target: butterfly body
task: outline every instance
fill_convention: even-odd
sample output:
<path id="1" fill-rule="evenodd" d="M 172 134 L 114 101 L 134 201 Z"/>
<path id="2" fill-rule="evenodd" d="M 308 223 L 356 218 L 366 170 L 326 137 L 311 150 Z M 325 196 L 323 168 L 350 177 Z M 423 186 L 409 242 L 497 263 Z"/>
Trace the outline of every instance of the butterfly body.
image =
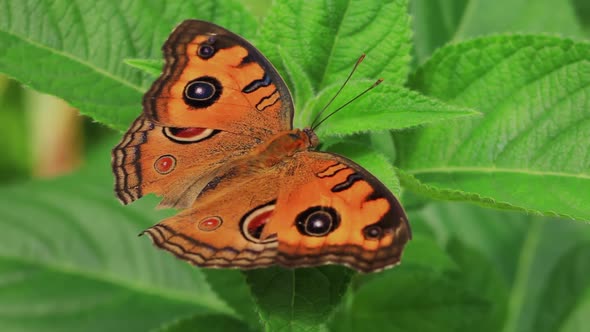
<path id="1" fill-rule="evenodd" d="M 147 192 L 163 196 L 161 206 L 183 209 L 180 213 L 157 224 L 145 231 L 156 245 L 193 264 L 206 267 L 258 268 L 276 264 L 288 267 L 313 266 L 330 263 L 343 264 L 364 272 L 376 271 L 398 263 L 404 246 L 411 236 L 405 212 L 393 194 L 371 174 L 355 163 L 339 155 L 314 150 L 320 142 L 312 129 L 292 129 L 293 103 L 286 85 L 271 64 L 248 42 L 227 30 L 207 22 L 189 20 L 176 27 L 163 48 L 167 63 L 162 75 L 144 97 L 144 112 L 134 123 L 113 152 L 113 169 L 116 180 L 115 190 L 120 200 L 127 205 Z"/>

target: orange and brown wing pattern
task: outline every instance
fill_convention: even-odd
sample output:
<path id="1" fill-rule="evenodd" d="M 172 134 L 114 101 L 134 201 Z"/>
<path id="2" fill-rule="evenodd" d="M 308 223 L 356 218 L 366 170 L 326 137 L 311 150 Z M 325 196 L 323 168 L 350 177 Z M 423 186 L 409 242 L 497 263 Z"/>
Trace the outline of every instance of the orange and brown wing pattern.
<path id="1" fill-rule="evenodd" d="M 292 127 L 293 106 L 291 97 L 286 85 L 276 70 L 266 58 L 248 42 L 239 36 L 223 28 L 208 22 L 193 20 L 186 20 L 173 31 L 163 47 L 166 64 L 163 72 L 143 98 L 144 114 L 154 122 L 164 126 L 179 127 L 205 127 L 237 133 L 242 133 L 262 138 Z"/>
<path id="2" fill-rule="evenodd" d="M 279 243 L 277 260 L 279 264 L 290 267 L 312 266 L 330 263 L 343 264 L 363 272 L 377 271 L 396 264 L 400 261 L 403 248 L 411 236 L 410 228 L 404 211 L 399 202 L 387 188 L 373 176 L 361 167 L 348 159 L 332 154 L 316 152 L 304 152 L 297 155 L 293 171 L 296 180 L 288 182 L 281 189 L 271 223 L 264 229 L 262 236 L 276 233 Z"/>
<path id="3" fill-rule="evenodd" d="M 215 190 L 207 191 L 196 201 L 192 207 L 147 229 L 144 233 L 148 235 L 156 246 L 169 251 L 179 258 L 183 259 L 194 265 L 206 267 L 228 267 L 248 269 L 268 266 L 276 264 L 278 242 L 276 236 L 272 235 L 262 238 L 262 230 L 269 221 L 274 209 L 274 199 L 278 194 L 280 180 L 278 172 L 271 172 L 251 178 L 245 176 L 234 178 L 229 177 L 216 184 Z"/>
<path id="4" fill-rule="evenodd" d="M 148 193 L 152 193 L 165 197 L 173 195 L 182 196 L 190 186 L 202 176 L 209 173 L 230 160 L 248 152 L 257 142 L 254 138 L 206 128 L 182 128 L 162 127 L 154 124 L 142 115 L 135 121 L 116 147 L 112 150 L 112 166 L 115 177 L 115 191 L 117 196 L 122 203 L 127 204 L 139 198 Z M 196 197 L 186 197 L 190 201 Z"/>
<path id="5" fill-rule="evenodd" d="M 404 246 L 411 236 L 407 218 L 400 204 L 384 185 L 359 166 L 344 158 L 326 153 L 301 152 L 274 167 L 257 172 L 246 171 L 215 183 L 215 190 L 205 191 L 191 208 L 154 226 L 146 231 L 156 245 L 197 266 L 217 267 L 257 268 L 277 264 L 289 267 L 312 266 L 327 264 L 342 264 L 363 272 L 373 272 L 399 263 Z"/>

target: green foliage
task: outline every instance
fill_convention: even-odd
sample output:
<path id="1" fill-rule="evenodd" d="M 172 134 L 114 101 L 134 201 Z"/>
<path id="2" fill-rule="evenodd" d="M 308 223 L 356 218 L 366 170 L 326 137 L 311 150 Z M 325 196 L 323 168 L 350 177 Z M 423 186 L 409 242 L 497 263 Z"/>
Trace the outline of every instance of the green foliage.
<path id="1" fill-rule="evenodd" d="M 22 112 L 23 100 L 23 95 L 22 90 L 19 90 L 17 85 L 6 77 L 0 75 L 0 141 L 3 142 L 2 147 L 2 153 L 0 156 L 0 181 L 13 181 L 27 177 L 29 175 L 31 166 L 30 137 L 23 137 L 23 133 L 27 132 L 27 114 Z"/>
<path id="2" fill-rule="evenodd" d="M 337 90 L 361 54 L 368 55 L 328 113 L 384 77 L 384 82 L 317 128 L 325 150 L 341 153 L 368 168 L 399 197 L 403 190 L 414 235 L 398 268 L 363 276 L 340 266 L 299 269 L 273 268 L 249 271 L 197 269 L 151 247 L 146 239 L 136 239 L 136 234 L 174 211 L 153 211 L 156 201 L 149 196 L 125 208 L 113 198 L 108 156 L 115 139 L 96 143 L 81 171 L 59 179 L 5 182 L 0 188 L 0 325 L 2 331 L 362 331 L 582 331 L 588 329 L 590 231 L 585 223 L 532 216 L 521 211 L 590 221 L 590 164 L 588 142 L 590 135 L 590 44 L 580 39 L 589 33 L 590 10 L 584 1 L 387 0 L 318 2 L 277 0 L 271 6 L 253 5 L 268 10 L 261 23 L 237 1 L 156 2 L 141 0 L 124 0 L 117 2 L 0 0 L 0 72 L 37 90 L 59 96 L 99 123 L 122 131 L 140 112 L 141 96 L 162 67 L 160 47 L 174 26 L 187 17 L 209 20 L 244 35 L 265 53 L 290 85 L 296 102 L 296 127 L 307 126 Z M 8 133 L 6 160 L 16 165 L 24 140 L 13 139 L 27 126 L 20 116 Z M 465 201 L 509 211 L 496 211 L 473 205 L 433 203 L 428 198 Z M 3 122 L 13 117 L 0 112 Z M 491 33 L 537 33 L 529 35 Z"/>
<path id="3" fill-rule="evenodd" d="M 187 319 L 182 319 L 165 326 L 159 329 L 155 330 L 155 332 L 182 332 L 186 331 L 197 332 L 248 332 L 252 331 L 239 320 L 229 317 L 221 315 L 214 315 L 216 314 L 208 315 L 199 314 Z"/>
<path id="4" fill-rule="evenodd" d="M 549 215 L 561 215 L 590 221 L 590 210 L 587 203 L 590 199 L 590 160 L 586 155 L 587 147 L 581 144 L 590 134 L 590 60 L 590 44 L 550 37 L 532 36 L 502 36 L 483 38 L 440 49 L 412 78 L 411 83 L 416 89 L 449 102 L 482 111 L 486 116 L 464 120 L 453 120 L 440 124 L 401 133 L 397 136 L 399 165 L 407 174 L 404 181 L 422 193 L 444 198 L 472 200 L 499 207 L 512 207 Z M 551 188 L 548 192 L 538 189 Z"/>
<path id="5" fill-rule="evenodd" d="M 140 202 L 129 209 L 122 207 L 112 196 L 108 149 L 101 149 L 102 155 L 84 170 L 73 176 L 52 180 L 5 186 L 0 192 L 0 210 L 3 230 L 0 234 L 0 278 L 2 286 L 0 290 L 0 326 L 20 331 L 38 331 L 46 328 L 57 331 L 102 330 L 109 326 L 115 330 L 122 320 L 130 330 L 144 330 L 166 322 L 172 317 L 190 316 L 195 312 L 235 314 L 211 289 L 202 273 L 179 261 L 171 260 L 164 253 L 154 250 L 147 241 L 136 241 L 138 231 L 170 213 L 152 212 L 153 201 Z"/>
<path id="6" fill-rule="evenodd" d="M 544 0 L 497 0 L 493 1 L 479 0 L 411 0 L 411 11 L 414 17 L 413 23 L 415 31 L 415 43 L 417 60 L 421 63 L 428 59 L 434 50 L 448 42 L 456 42 L 473 37 L 501 33 L 546 33 L 571 37 L 582 37 L 583 33 L 580 25 L 576 19 L 576 13 L 571 3 L 578 2 L 581 7 L 587 6 L 587 2 L 583 0 L 564 1 Z M 577 11 L 581 14 L 582 10 Z"/>
<path id="7" fill-rule="evenodd" d="M 284 69 L 288 66 L 301 71 L 308 79 L 313 91 L 317 92 L 333 84 L 340 84 L 361 54 L 367 54 L 365 62 L 358 70 L 356 77 L 376 79 L 381 77 L 393 84 L 400 85 L 405 82 L 409 70 L 410 56 L 410 20 L 407 14 L 407 1 L 400 0 L 384 1 L 366 1 L 361 4 L 349 1 L 318 2 L 296 1 L 276 1 L 260 28 L 256 44 L 281 73 L 295 73 Z M 285 75 L 288 85 L 297 92 L 304 81 Z M 285 53 L 289 55 L 289 65 L 282 57 Z"/>
<path id="8" fill-rule="evenodd" d="M 486 268 L 484 261 L 470 260 L 466 269 L 457 264 L 434 243 L 432 239 L 419 237 L 414 239 L 416 245 L 409 248 L 402 266 L 382 273 L 370 278 L 359 286 L 331 322 L 333 331 L 468 331 L 482 328 L 481 324 L 489 320 L 493 296 L 479 294 L 482 289 L 466 284 L 479 269 Z M 495 282 L 495 275 L 488 275 L 487 281 Z M 493 326 L 483 331 L 494 331 Z"/>
<path id="9" fill-rule="evenodd" d="M 275 267 L 264 270 L 245 271 L 248 282 L 255 297 L 265 331 L 283 331 L 287 332 L 302 331 L 326 331 L 322 324 L 330 314 L 334 307 L 339 303 L 347 288 L 352 272 L 344 267 L 336 266 L 326 266 L 317 268 L 287 269 Z"/>
<path id="10" fill-rule="evenodd" d="M 503 331 L 509 332 L 518 331 L 583 331 L 587 329 L 588 321 L 580 318 L 579 314 L 587 311 L 588 283 L 581 280 L 587 277 L 588 261 L 582 262 L 590 240 L 590 234 L 587 224 L 566 220 L 559 220 L 535 217 L 513 212 L 494 212 L 473 206 L 468 206 L 457 204 L 434 204 L 411 216 L 414 222 L 425 222 L 433 228 L 433 232 L 440 243 L 448 247 L 458 238 L 468 247 L 481 253 L 500 275 L 502 280 L 508 287 L 507 311 Z M 545 322 L 552 325 L 541 327 Z"/>
<path id="11" fill-rule="evenodd" d="M 138 113 L 142 95 L 153 79 L 123 63 L 125 58 L 161 58 L 161 45 L 171 31 L 180 21 L 184 15 L 216 22 L 242 34 L 251 34 L 256 26 L 254 18 L 244 14 L 242 7 L 234 0 L 211 1 L 157 2 L 141 0 L 125 0 L 114 2 L 97 2 L 88 0 L 72 3 L 68 1 L 15 1 L 3 0 L 0 5 L 0 71 L 39 91 L 60 96 L 83 113 L 100 122 L 120 130 L 125 130 Z"/>

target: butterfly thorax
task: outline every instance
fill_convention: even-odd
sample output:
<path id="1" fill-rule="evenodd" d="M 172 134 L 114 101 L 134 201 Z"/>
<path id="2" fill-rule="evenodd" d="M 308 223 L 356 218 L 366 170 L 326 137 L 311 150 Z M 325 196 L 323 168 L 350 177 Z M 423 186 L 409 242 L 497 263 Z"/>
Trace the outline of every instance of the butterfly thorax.
<path id="1" fill-rule="evenodd" d="M 284 131 L 277 134 L 267 142 L 260 145 L 254 152 L 266 167 L 275 165 L 284 159 L 290 157 L 299 152 L 307 151 L 316 147 L 319 143 L 318 136 L 309 128 L 304 129 L 296 129 L 288 131 Z"/>

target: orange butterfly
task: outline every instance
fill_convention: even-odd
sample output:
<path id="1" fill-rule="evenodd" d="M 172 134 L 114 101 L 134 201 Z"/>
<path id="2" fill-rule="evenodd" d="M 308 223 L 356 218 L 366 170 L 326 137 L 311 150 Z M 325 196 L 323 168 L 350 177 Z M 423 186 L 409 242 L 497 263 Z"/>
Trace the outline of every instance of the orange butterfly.
<path id="1" fill-rule="evenodd" d="M 234 33 L 208 22 L 187 19 L 174 30 L 163 47 L 166 64 L 163 72 L 143 98 L 143 112 L 112 151 L 112 165 L 116 180 L 115 191 L 121 202 L 126 205 L 147 193 L 154 193 L 163 197 L 160 206 L 184 209 L 178 215 L 164 220 L 145 231 L 156 245 L 197 266 L 255 268 L 277 264 L 288 267 L 312 266 L 333 263 L 346 265 L 363 272 L 376 271 L 398 263 L 404 246 L 412 235 L 404 210 L 391 192 L 372 175 L 354 162 L 336 154 L 313 151 L 319 142 L 312 129 L 292 129 L 294 106 L 287 86 L 271 63 L 252 45 Z"/>

